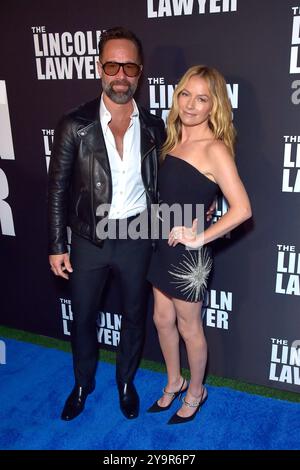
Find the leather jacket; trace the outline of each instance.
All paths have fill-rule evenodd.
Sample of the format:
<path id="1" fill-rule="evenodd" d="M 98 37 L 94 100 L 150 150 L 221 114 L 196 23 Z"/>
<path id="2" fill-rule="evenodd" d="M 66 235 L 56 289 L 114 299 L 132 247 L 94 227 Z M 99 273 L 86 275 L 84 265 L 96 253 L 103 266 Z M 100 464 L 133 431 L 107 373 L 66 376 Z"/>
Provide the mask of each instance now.
<path id="1" fill-rule="evenodd" d="M 96 226 L 101 217 L 95 214 L 97 207 L 102 204 L 110 204 L 112 199 L 112 182 L 110 166 L 99 116 L 100 97 L 80 106 L 63 117 L 59 123 L 55 132 L 52 154 L 49 169 L 48 200 L 49 240 L 49 254 L 61 254 L 67 252 L 67 226 L 69 225 L 73 232 L 101 246 L 102 241 L 97 238 Z M 148 209 L 151 204 L 157 204 L 157 178 L 159 155 L 159 150 L 165 139 L 165 130 L 163 121 L 150 113 L 142 107 L 138 107 L 141 130 L 141 173 L 146 193 Z"/>

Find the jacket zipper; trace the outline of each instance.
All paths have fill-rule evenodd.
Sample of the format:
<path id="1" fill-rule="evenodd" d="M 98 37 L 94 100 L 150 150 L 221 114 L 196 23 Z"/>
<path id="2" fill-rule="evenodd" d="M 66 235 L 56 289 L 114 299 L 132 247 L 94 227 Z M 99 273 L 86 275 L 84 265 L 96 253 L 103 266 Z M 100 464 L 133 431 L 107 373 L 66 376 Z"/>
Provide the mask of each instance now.
<path id="1" fill-rule="evenodd" d="M 89 168 L 90 173 L 89 178 L 90 176 L 91 197 L 91 201 L 92 223 L 92 238 L 95 242 L 96 238 L 96 230 L 95 223 L 94 204 L 94 196 L 93 177 L 93 168 L 94 156 L 92 155 L 90 159 L 90 163 Z"/>
<path id="2" fill-rule="evenodd" d="M 143 156 L 141 160 L 141 167 L 145 159 L 153 150 L 154 148 L 155 150 L 155 145 L 153 145 Z M 150 201 L 151 203 L 151 197 L 148 191 L 148 187 L 147 183 L 146 186 L 144 180 L 143 181 L 144 185 L 146 193 L 147 193 L 148 198 Z M 143 177 L 142 168 L 141 169 L 141 173 L 143 179 Z"/>

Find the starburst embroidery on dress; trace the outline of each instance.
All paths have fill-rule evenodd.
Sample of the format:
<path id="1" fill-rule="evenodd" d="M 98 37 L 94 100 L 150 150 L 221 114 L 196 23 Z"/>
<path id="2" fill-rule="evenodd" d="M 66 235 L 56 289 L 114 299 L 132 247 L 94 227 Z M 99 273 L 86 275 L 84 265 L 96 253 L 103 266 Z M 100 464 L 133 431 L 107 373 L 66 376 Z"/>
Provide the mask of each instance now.
<path id="1" fill-rule="evenodd" d="M 170 282 L 177 284 L 176 288 L 180 289 L 183 294 L 187 295 L 187 300 L 192 301 L 199 301 L 199 297 L 202 296 L 207 286 L 207 281 L 212 265 L 212 260 L 209 254 L 205 248 L 201 247 L 195 256 L 193 256 L 191 251 L 187 251 L 187 254 L 183 254 L 183 259 L 178 266 L 172 265 L 175 269 L 172 271 L 167 271 L 176 279 Z"/>

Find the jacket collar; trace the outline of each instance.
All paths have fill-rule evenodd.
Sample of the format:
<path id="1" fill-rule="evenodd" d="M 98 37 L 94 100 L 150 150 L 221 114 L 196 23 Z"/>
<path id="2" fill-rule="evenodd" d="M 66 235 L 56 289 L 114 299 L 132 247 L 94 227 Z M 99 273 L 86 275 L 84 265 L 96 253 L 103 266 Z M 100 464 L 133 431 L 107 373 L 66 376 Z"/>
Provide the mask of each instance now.
<path id="1" fill-rule="evenodd" d="M 100 96 L 98 98 L 79 107 L 77 113 L 78 120 L 81 121 L 83 126 L 77 132 L 80 137 L 85 140 L 90 149 L 106 171 L 110 173 L 109 162 L 99 115 L 100 105 Z M 155 147 L 155 141 L 149 129 L 149 125 L 146 113 L 144 109 L 138 105 L 141 130 L 141 159 Z"/>

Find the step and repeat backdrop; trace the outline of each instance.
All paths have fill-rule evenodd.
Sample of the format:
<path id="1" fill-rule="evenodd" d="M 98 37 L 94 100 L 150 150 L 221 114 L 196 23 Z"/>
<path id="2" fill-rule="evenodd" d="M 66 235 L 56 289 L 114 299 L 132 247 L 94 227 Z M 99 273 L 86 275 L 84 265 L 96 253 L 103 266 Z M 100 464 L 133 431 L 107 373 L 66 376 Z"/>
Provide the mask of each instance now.
<path id="1" fill-rule="evenodd" d="M 47 254 L 47 229 L 46 206 L 47 175 L 56 123 L 63 113 L 83 102 L 91 100 L 101 92 L 96 70 L 97 44 L 102 32 L 109 27 L 121 25 L 133 30 L 142 40 L 145 56 L 143 79 L 136 99 L 153 113 L 166 119 L 176 84 L 188 67 L 197 64 L 213 65 L 224 74 L 233 108 L 234 120 L 238 132 L 237 163 L 252 202 L 253 220 L 216 242 L 214 274 L 206 300 L 204 321 L 209 347 L 209 373 L 300 393 L 300 134 L 300 4 L 295 0 L 88 0 L 83 3 L 76 0 L 29 1 L 23 2 L 5 2 L 1 9 L 0 50 L 0 196 L 1 277 L 0 324 L 56 338 L 69 339 L 72 313 L 67 281 L 55 278 L 50 271 Z M 98 326 L 99 342 L 106 348 L 114 350 L 118 343 L 122 312 L 116 279 L 112 279 L 99 310 Z M 157 361 L 162 360 L 156 333 L 152 321 L 152 299 L 150 294 L 146 343 L 143 357 Z M 214 222 L 227 211 L 226 201 L 220 196 L 214 216 Z"/>

